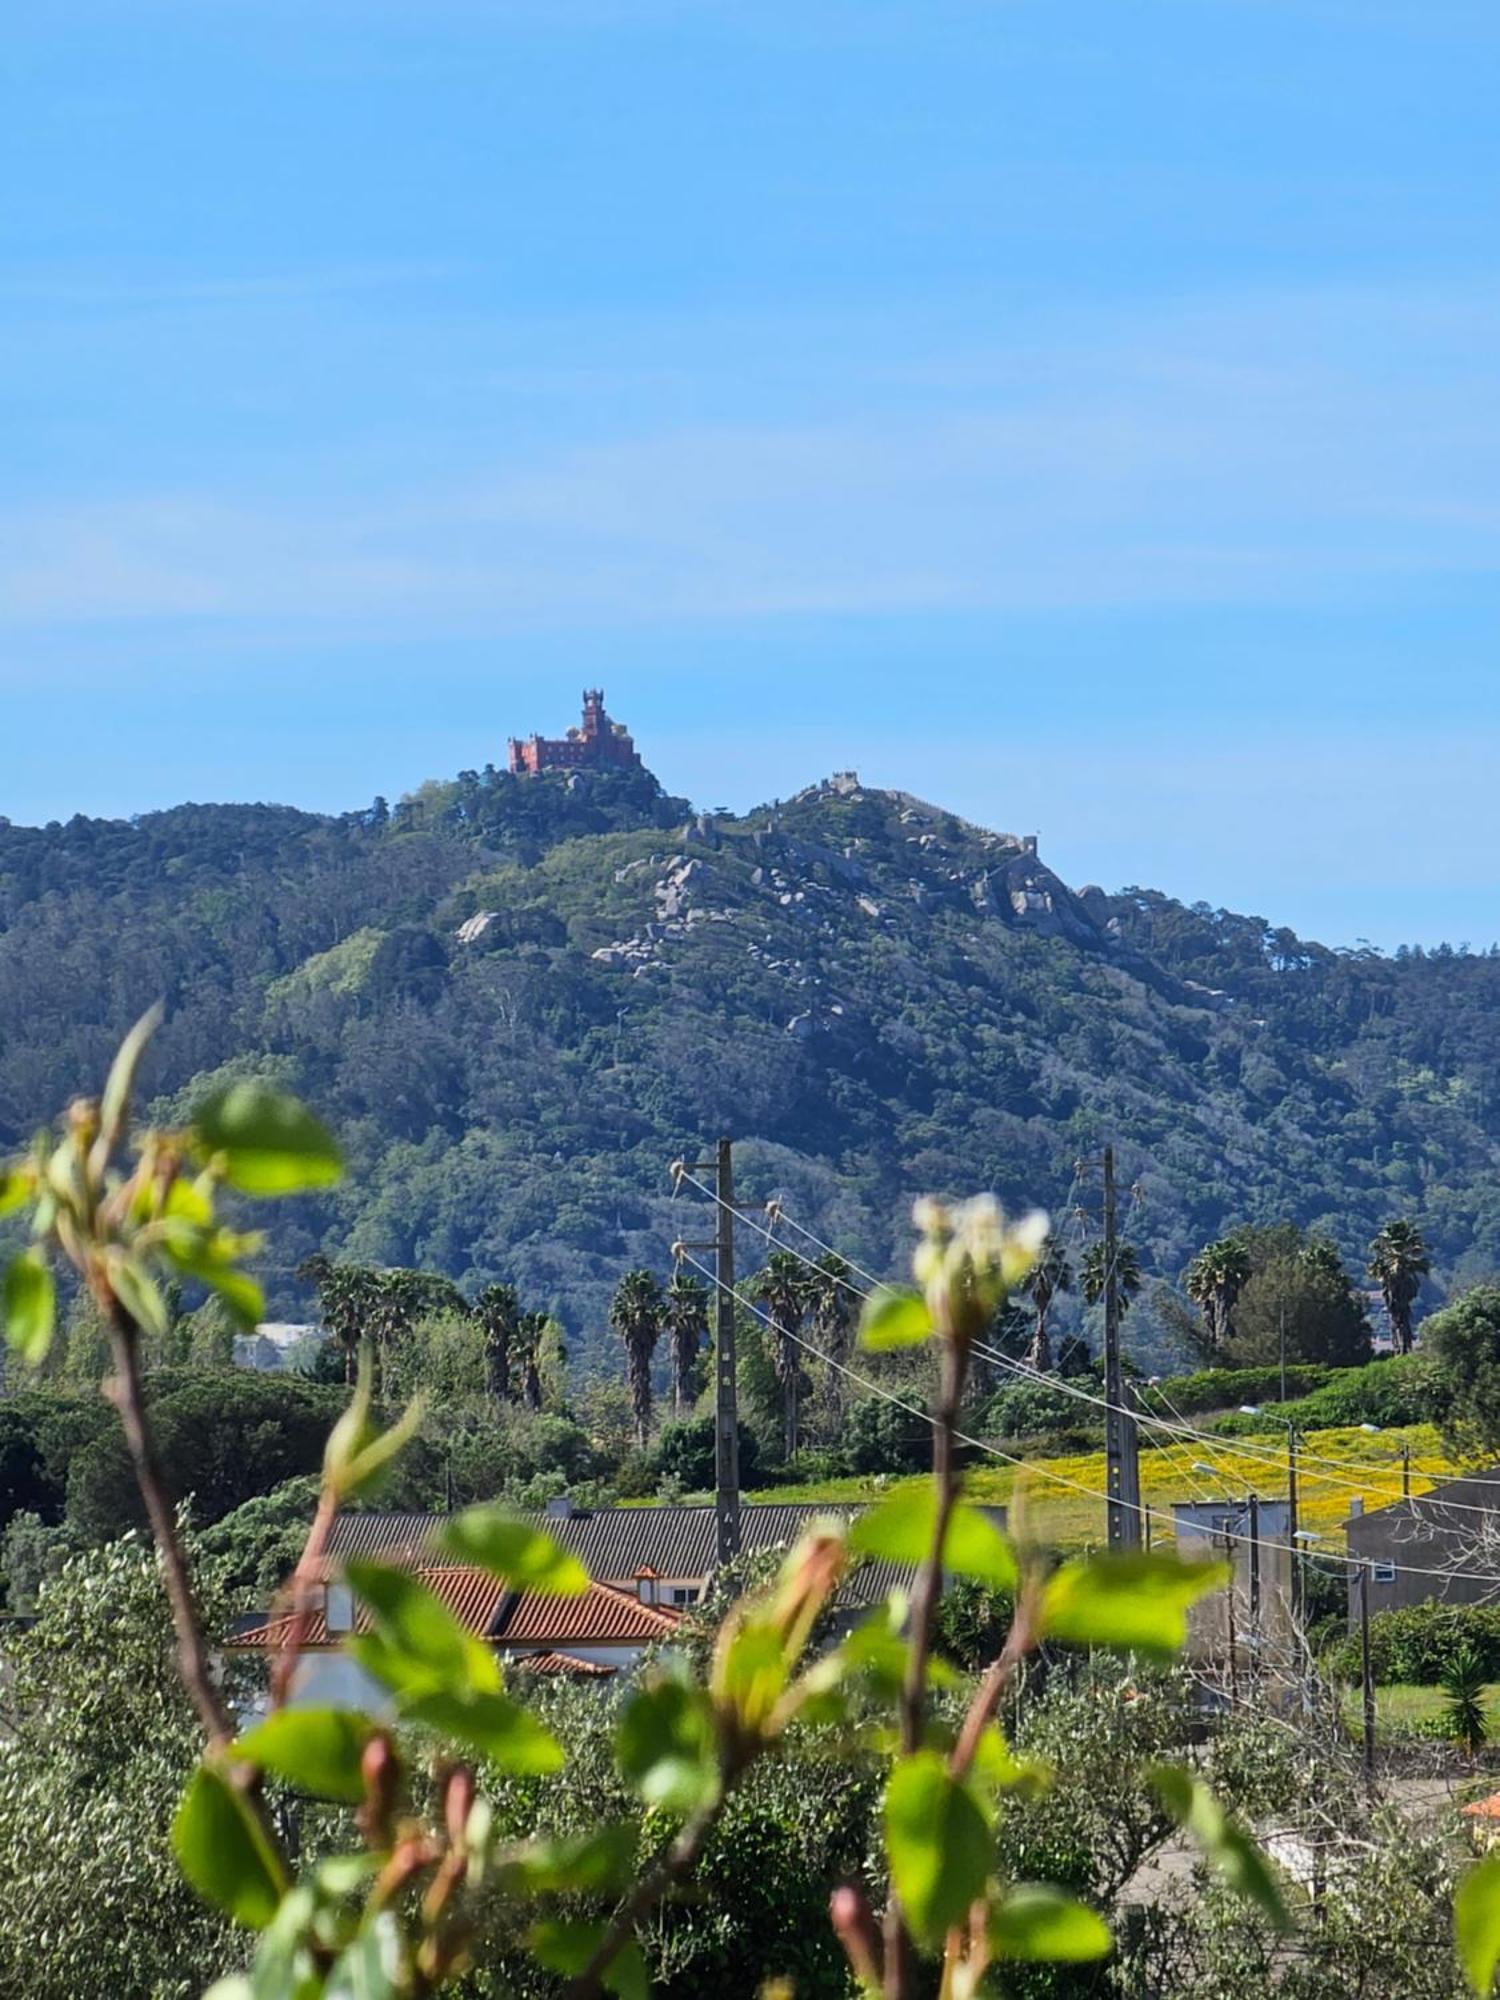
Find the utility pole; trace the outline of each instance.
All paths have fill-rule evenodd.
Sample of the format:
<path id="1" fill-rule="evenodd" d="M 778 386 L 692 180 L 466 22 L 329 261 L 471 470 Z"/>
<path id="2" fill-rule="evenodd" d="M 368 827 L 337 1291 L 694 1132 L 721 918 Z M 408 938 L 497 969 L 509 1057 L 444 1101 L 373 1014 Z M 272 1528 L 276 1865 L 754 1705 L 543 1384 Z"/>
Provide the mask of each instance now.
<path id="1" fill-rule="evenodd" d="M 1104 1354 L 1105 1358 L 1107 1546 L 1115 1551 L 1140 1547 L 1141 1521 L 1136 1425 L 1126 1406 L 1119 1345 L 1119 1298 L 1116 1267 L 1118 1249 L 1113 1146 L 1105 1146 L 1103 1153 Z"/>
<path id="2" fill-rule="evenodd" d="M 715 1513 L 717 1562 L 722 1566 L 738 1555 L 741 1545 L 740 1489 L 738 1453 L 737 1372 L 734 1279 L 734 1203 L 731 1140 L 721 1137 L 717 1147 L 717 1221 L 715 1255 L 716 1275 Z"/>
<path id="3" fill-rule="evenodd" d="M 1284 1405 L 1287 1399 L 1286 1366 L 1286 1337 L 1285 1308 L 1284 1303 L 1279 1310 L 1279 1354 L 1280 1376 L 1280 1399 Z"/>
<path id="4" fill-rule="evenodd" d="M 1260 1543 L 1259 1496 L 1252 1492 L 1248 1497 L 1249 1551 L 1249 1608 L 1252 1627 L 1258 1636 L 1260 1605 Z"/>
<path id="5" fill-rule="evenodd" d="M 1302 1611 L 1302 1590 L 1301 1557 L 1298 1540 L 1297 1434 L 1294 1428 L 1289 1428 L 1287 1442 L 1288 1511 L 1288 1539 L 1290 1547 L 1290 1611 L 1294 1629 L 1300 1630 Z"/>
<path id="6" fill-rule="evenodd" d="M 723 1566 L 741 1552 L 741 1520 L 738 1442 L 734 1246 L 735 1217 L 731 1140 L 720 1138 L 713 1161 L 673 1163 L 673 1177 L 677 1182 L 688 1169 L 713 1174 L 717 1224 L 712 1242 L 678 1242 L 673 1249 L 678 1256 L 691 1249 L 714 1252 L 715 1305 L 715 1563 Z"/>
<path id="7" fill-rule="evenodd" d="M 1411 1498 L 1411 1451 L 1409 1443 L 1404 1443 L 1401 1450 L 1402 1464 L 1402 1480 L 1403 1498 L 1407 1499 Z"/>
<path id="8" fill-rule="evenodd" d="M 1225 1552 L 1230 1572 L 1226 1594 L 1228 1661 L 1231 1704 L 1237 1708 L 1239 1700 L 1236 1615 L 1235 1610 L 1235 1542 L 1232 1532 L 1226 1526 L 1225 1537 Z"/>
<path id="9" fill-rule="evenodd" d="M 1372 1793 L 1375 1786 L 1375 1744 L 1376 1710 L 1372 1668 L 1369 1600 L 1369 1564 L 1362 1561 L 1359 1567 L 1358 1585 L 1361 1651 L 1363 1742 L 1363 1761 L 1366 1786 Z"/>

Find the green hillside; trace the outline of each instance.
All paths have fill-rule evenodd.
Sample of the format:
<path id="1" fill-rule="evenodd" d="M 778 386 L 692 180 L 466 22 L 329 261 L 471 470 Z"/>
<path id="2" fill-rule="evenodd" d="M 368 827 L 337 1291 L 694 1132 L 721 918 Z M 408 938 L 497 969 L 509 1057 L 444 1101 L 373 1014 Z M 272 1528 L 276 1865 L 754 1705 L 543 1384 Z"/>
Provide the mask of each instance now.
<path id="1" fill-rule="evenodd" d="M 1124 1221 L 1149 1273 L 1175 1278 L 1196 1248 L 1233 1221 L 1290 1218 L 1329 1230 L 1352 1262 L 1390 1214 L 1419 1220 L 1435 1255 L 1428 1305 L 1457 1279 L 1500 1268 L 1500 958 L 1449 951 L 1384 956 L 1326 950 L 1253 918 L 1183 906 L 1156 892 L 1070 892 L 1021 841 L 844 777 L 738 820 L 698 821 L 644 772 L 515 778 L 489 770 L 339 819 L 262 806 L 187 806 L 134 821 L 0 828 L 0 1143 L 16 1142 L 102 1064 L 123 1027 L 159 994 L 170 1007 L 148 1080 L 164 1101 L 189 1097 L 221 1066 L 270 1068 L 331 1119 L 353 1166 L 340 1194 L 278 1215 L 270 1292 L 280 1313 L 306 1310 L 291 1270 L 316 1245 L 368 1261 L 428 1265 L 472 1284 L 503 1276 L 562 1312 L 583 1363 L 609 1351 L 603 1305 L 624 1267 L 664 1263 L 684 1216 L 671 1200 L 668 1162 L 730 1130 L 746 1195 L 785 1194 L 790 1213 L 877 1271 L 901 1258 L 911 1194 L 992 1186 L 1010 1201 L 1066 1205 L 1079 1157 L 1113 1138 L 1129 1196 Z M 1155 1352 L 1144 1301 L 1126 1331 Z"/>

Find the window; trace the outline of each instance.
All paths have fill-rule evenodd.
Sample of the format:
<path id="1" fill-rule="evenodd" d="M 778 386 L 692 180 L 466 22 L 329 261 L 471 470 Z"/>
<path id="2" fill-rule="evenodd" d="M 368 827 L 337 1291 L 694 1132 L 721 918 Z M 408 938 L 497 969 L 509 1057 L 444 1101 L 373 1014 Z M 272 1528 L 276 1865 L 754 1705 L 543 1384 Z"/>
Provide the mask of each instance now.
<path id="1" fill-rule="evenodd" d="M 1396 1581 L 1397 1567 L 1393 1561 L 1375 1561 L 1372 1566 L 1372 1578 L 1374 1582 L 1382 1584 L 1392 1584 Z"/>
<path id="2" fill-rule="evenodd" d="M 691 1586 L 673 1585 L 671 1591 L 671 1600 L 674 1605 L 679 1606 L 689 1605 L 697 1601 L 697 1591 Z"/>

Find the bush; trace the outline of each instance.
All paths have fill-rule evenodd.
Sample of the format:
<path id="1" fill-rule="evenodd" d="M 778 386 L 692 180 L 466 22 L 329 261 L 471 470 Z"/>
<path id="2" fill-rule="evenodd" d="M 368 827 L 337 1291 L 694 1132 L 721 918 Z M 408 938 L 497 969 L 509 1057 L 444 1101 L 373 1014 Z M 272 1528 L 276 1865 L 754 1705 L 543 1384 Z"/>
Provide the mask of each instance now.
<path id="1" fill-rule="evenodd" d="M 1370 1621 L 1372 1672 L 1377 1684 L 1439 1685 L 1469 1651 L 1473 1653 L 1485 1680 L 1500 1680 L 1500 1605 L 1447 1605 L 1430 1601 L 1420 1606 L 1374 1613 Z M 1336 1677 L 1354 1681 L 1361 1673 L 1360 1640 L 1357 1632 L 1344 1636 L 1325 1657 L 1325 1668 Z"/>
<path id="2" fill-rule="evenodd" d="M 1419 1424 L 1429 1420 L 1428 1363 L 1422 1354 L 1387 1357 L 1358 1368 L 1330 1371 L 1327 1382 L 1311 1394 L 1251 1417 L 1237 1414 L 1220 1419 L 1214 1428 L 1221 1435 L 1247 1435 L 1282 1431 L 1293 1425 L 1302 1430 L 1341 1428 L 1369 1422 L 1385 1428 Z"/>
<path id="3" fill-rule="evenodd" d="M 655 1468 L 660 1478 L 675 1480 L 685 1492 L 703 1492 L 713 1487 L 715 1480 L 716 1421 L 711 1414 L 665 1424 L 654 1453 Z M 754 1433 L 741 1423 L 738 1427 L 740 1482 L 746 1486 L 754 1485 L 759 1469 L 759 1445 Z"/>
<path id="4" fill-rule="evenodd" d="M 1091 1407 L 1063 1389 L 1042 1382 L 1016 1381 L 996 1393 L 984 1408 L 979 1421 L 981 1435 L 1006 1438 L 1025 1438 L 1086 1425 Z"/>
<path id="5" fill-rule="evenodd" d="M 854 1405 L 845 1422 L 841 1448 L 852 1472 L 864 1474 L 915 1472 L 931 1463 L 931 1429 L 926 1420 L 882 1398 L 871 1397 Z"/>
<path id="6" fill-rule="evenodd" d="M 1170 1417 L 1174 1410 L 1185 1416 L 1235 1408 L 1242 1404 L 1278 1401 L 1281 1395 L 1282 1371 L 1278 1365 L 1238 1369 L 1207 1369 L 1165 1380 L 1158 1386 L 1139 1385 L 1141 1406 L 1153 1413 Z M 1303 1363 L 1288 1365 L 1284 1375 L 1290 1398 L 1305 1397 L 1339 1374 L 1364 1372 L 1362 1370 L 1336 1371 L 1325 1364 Z"/>
<path id="7" fill-rule="evenodd" d="M 162 1370 L 147 1380 L 148 1408 L 172 1501 L 192 1499 L 195 1520 L 207 1524 L 291 1478 L 320 1471 L 328 1431 L 343 1407 L 346 1392 L 290 1377 L 236 1370 L 198 1373 Z M 144 1522 L 144 1511 L 118 1421 L 114 1421 L 73 1457 L 67 1480 L 67 1519 L 88 1539 L 104 1541 Z"/>

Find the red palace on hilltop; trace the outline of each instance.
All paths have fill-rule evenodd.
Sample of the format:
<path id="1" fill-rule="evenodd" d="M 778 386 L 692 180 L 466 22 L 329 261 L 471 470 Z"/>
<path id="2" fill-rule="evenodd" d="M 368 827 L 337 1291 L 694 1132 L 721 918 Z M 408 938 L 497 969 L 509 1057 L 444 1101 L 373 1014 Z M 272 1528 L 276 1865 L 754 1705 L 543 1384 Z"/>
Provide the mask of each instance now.
<path id="1" fill-rule="evenodd" d="M 640 767 L 641 760 L 624 725 L 610 720 L 605 710 L 602 689 L 584 690 L 581 727 L 571 728 L 564 739 L 549 739 L 534 735 L 523 741 L 512 737 L 509 742 L 509 768 L 512 774 L 537 774 L 548 770 L 627 769 Z"/>

